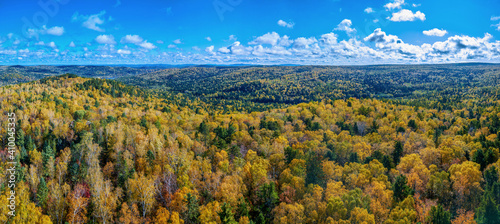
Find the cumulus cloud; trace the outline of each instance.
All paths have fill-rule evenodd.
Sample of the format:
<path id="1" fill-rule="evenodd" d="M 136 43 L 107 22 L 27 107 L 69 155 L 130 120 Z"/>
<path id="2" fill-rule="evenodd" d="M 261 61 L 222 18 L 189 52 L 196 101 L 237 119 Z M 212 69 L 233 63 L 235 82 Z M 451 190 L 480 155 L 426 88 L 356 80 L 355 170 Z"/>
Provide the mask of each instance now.
<path id="1" fill-rule="evenodd" d="M 275 32 L 270 32 L 272 33 L 267 33 L 263 35 L 258 37 L 249 43 L 249 44 L 256 45 L 260 45 L 264 44 L 275 45 L 277 44 L 280 38 L 280 36 L 279 34 Z"/>
<path id="2" fill-rule="evenodd" d="M 122 54 L 123 56 L 123 54 L 127 55 L 131 54 L 131 51 L 129 50 L 123 49 L 119 49 L 117 52 L 118 54 Z"/>
<path id="3" fill-rule="evenodd" d="M 337 43 L 337 35 L 334 33 L 326 33 L 328 34 L 323 34 L 320 39 L 320 42 L 326 45 L 330 45 L 329 46 L 333 45 Z"/>
<path id="4" fill-rule="evenodd" d="M 286 22 L 282 20 L 279 20 L 277 23 L 278 25 L 284 27 L 289 28 L 293 28 L 295 24 L 292 22 Z"/>
<path id="5" fill-rule="evenodd" d="M 175 44 L 181 44 L 182 43 L 180 39 L 177 39 L 172 42 Z"/>
<path id="6" fill-rule="evenodd" d="M 214 46 L 212 45 L 210 46 L 205 48 L 205 52 L 209 53 L 210 55 L 214 55 L 215 54 L 214 50 Z"/>
<path id="7" fill-rule="evenodd" d="M 149 42 L 138 35 L 127 35 L 121 38 L 120 43 L 125 44 L 134 44 L 143 48 L 147 50 L 151 50 L 152 49 L 157 48 L 155 45 Z M 163 43 L 162 41 L 159 43 Z M 158 44 L 158 41 L 157 42 Z"/>
<path id="8" fill-rule="evenodd" d="M 212 41 L 211 37 L 206 37 L 205 39 L 210 42 Z"/>
<path id="9" fill-rule="evenodd" d="M 104 15 L 107 13 L 103 9 L 100 13 L 91 15 L 79 15 L 77 11 L 72 17 L 72 21 L 75 22 L 80 21 L 82 22 L 82 26 L 87 28 L 93 30 L 100 32 L 105 32 L 105 30 L 98 25 L 103 25 L 105 22 Z"/>
<path id="10" fill-rule="evenodd" d="M 364 11 L 364 12 L 369 14 L 374 12 L 374 11 L 371 7 L 367 7 Z"/>
<path id="11" fill-rule="evenodd" d="M 45 25 L 43 27 L 45 33 L 51 35 L 59 36 L 63 35 L 65 31 L 64 32 L 64 27 L 56 26 L 52 27 L 47 29 Z"/>
<path id="12" fill-rule="evenodd" d="M 143 42 L 137 45 L 145 49 L 150 50 L 155 48 L 157 47 L 153 44 L 146 41 Z"/>
<path id="13" fill-rule="evenodd" d="M 435 28 L 434 29 L 423 31 L 423 34 L 429 36 L 437 36 L 441 37 L 447 34 L 448 32 L 445 30 L 443 30 Z"/>
<path id="14" fill-rule="evenodd" d="M 402 10 L 398 12 L 392 13 L 392 17 L 388 18 L 390 20 L 395 22 L 408 21 L 414 21 L 418 19 L 419 20 L 423 21 L 427 18 L 425 18 L 425 14 L 419 11 L 418 11 L 415 13 L 414 13 L 410 10 L 406 9 L 402 9 Z"/>
<path id="15" fill-rule="evenodd" d="M 116 42 L 113 36 L 111 35 L 100 35 L 95 38 L 95 41 L 100 44 L 107 44 L 112 45 L 116 44 Z"/>
<path id="16" fill-rule="evenodd" d="M 69 45 L 69 47 L 76 47 L 75 43 L 72 41 Z"/>
<path id="17" fill-rule="evenodd" d="M 191 63 L 209 63 L 220 64 L 235 63 L 280 64 L 286 63 L 301 64 L 362 64 L 385 63 L 442 63 L 476 61 L 500 62 L 500 41 L 495 41 L 492 35 L 486 34 L 482 37 L 474 37 L 463 35 L 452 36 L 438 42 L 421 44 L 407 43 L 397 36 L 383 31 L 379 27 L 363 39 L 355 36 L 348 36 L 343 39 L 333 32 L 329 32 L 316 36 L 305 36 L 292 39 L 286 35 L 282 36 L 276 32 L 269 32 L 257 37 L 245 44 L 238 41 L 233 41 L 217 48 L 213 45 L 202 49 L 194 47 L 189 51 L 159 49 L 151 43 L 137 35 L 123 36 L 119 41 L 129 45 L 134 44 L 133 50 L 126 45 L 117 50 L 114 45 L 118 42 L 110 35 L 99 35 L 94 41 L 101 44 L 94 48 L 86 46 L 83 51 L 65 51 L 59 52 L 55 43 L 51 42 L 31 42 L 32 49 L 22 52 L 24 59 L 32 57 L 36 60 L 52 61 L 75 61 L 70 57 L 75 57 L 79 60 L 86 60 L 90 62 L 109 62 L 124 59 L 124 62 L 136 61 L 143 63 L 174 62 Z M 11 45 L 0 49 L 0 60 L 13 63 L 14 59 L 5 55 L 21 55 L 20 46 Z M 147 53 L 150 49 L 158 49 L 153 52 Z M 168 47 L 177 48 L 173 43 Z M 353 27 L 345 22 L 346 27 Z"/>
<path id="18" fill-rule="evenodd" d="M 348 34 L 351 34 L 357 31 L 355 30 L 357 29 L 351 28 L 352 24 L 352 21 L 348 19 L 343 19 L 345 20 L 341 21 L 334 30 L 344 31 Z"/>
<path id="19" fill-rule="evenodd" d="M 40 28 L 42 29 L 37 29 L 29 28 L 27 31 L 27 33 L 29 38 L 33 37 L 37 37 L 41 34 L 42 35 L 46 35 L 46 34 L 50 35 L 59 36 L 63 35 L 65 31 L 63 26 L 56 26 L 49 28 L 48 29 L 46 25 L 44 25 Z M 13 36 L 9 35 L 9 39 Z"/>
<path id="20" fill-rule="evenodd" d="M 404 0 L 395 0 L 391 2 L 384 5 L 384 6 L 387 10 L 400 9 L 401 7 L 401 6 L 405 4 Z"/>
<path id="21" fill-rule="evenodd" d="M 121 39 L 120 43 L 124 43 L 139 44 L 143 41 L 143 38 L 138 35 L 127 35 Z"/>
<path id="22" fill-rule="evenodd" d="M 46 46 L 48 46 L 52 48 L 56 48 L 57 47 L 55 43 L 53 42 L 48 43 Z"/>
<path id="23" fill-rule="evenodd" d="M 294 41 L 293 47 L 296 48 L 309 48 L 311 44 L 315 43 L 317 42 L 316 38 L 312 37 L 308 38 L 300 37 Z"/>

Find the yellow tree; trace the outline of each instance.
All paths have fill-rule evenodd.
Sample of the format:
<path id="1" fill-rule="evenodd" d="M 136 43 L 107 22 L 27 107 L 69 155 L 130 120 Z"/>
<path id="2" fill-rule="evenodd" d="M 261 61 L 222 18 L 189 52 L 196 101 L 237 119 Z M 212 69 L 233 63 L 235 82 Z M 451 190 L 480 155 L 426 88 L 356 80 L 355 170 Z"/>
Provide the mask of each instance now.
<path id="1" fill-rule="evenodd" d="M 86 223 L 87 219 L 86 212 L 87 214 L 87 206 L 89 202 L 89 198 L 85 196 L 89 194 L 89 193 L 87 188 L 82 184 L 78 184 L 72 192 L 67 195 L 67 203 L 69 207 L 66 220 L 71 224 L 79 224 Z"/>
<path id="2" fill-rule="evenodd" d="M 273 224 L 274 223 L 279 224 L 297 224 L 304 223 L 305 219 L 304 209 L 303 205 L 297 203 L 291 204 L 287 204 L 282 202 L 282 203 L 273 210 L 274 216 Z"/>
<path id="3" fill-rule="evenodd" d="M 402 174 L 406 176 L 408 181 L 408 185 L 413 188 L 416 192 L 420 193 L 424 193 L 430 176 L 430 170 L 426 167 L 418 154 L 411 154 L 403 157 L 397 167 L 398 171 Z"/>
<path id="4" fill-rule="evenodd" d="M 70 186 L 66 183 L 62 186 L 54 179 L 50 180 L 48 185 L 50 194 L 49 195 L 49 199 L 47 205 L 47 212 L 55 223 L 63 223 L 66 216 L 67 206 L 66 196 L 70 190 Z"/>
<path id="5" fill-rule="evenodd" d="M 482 191 L 480 184 L 482 180 L 482 174 L 480 170 L 480 165 L 476 163 L 470 161 L 466 161 L 460 164 L 454 164 L 449 168 L 450 178 L 453 183 L 452 186 L 457 195 L 458 203 L 464 206 L 464 208 L 471 209 L 475 208 L 478 204 L 480 199 L 480 195 Z"/>
<path id="6" fill-rule="evenodd" d="M 136 173 L 133 178 L 128 180 L 128 185 L 129 193 L 131 201 L 140 205 L 142 212 L 142 217 L 146 217 L 147 213 L 148 215 L 155 203 L 155 184 L 154 186 L 155 178 L 148 177 L 142 174 L 138 175 Z"/>
<path id="7" fill-rule="evenodd" d="M 46 224 L 52 223 L 49 216 L 42 214 L 42 210 L 40 207 L 36 207 L 34 203 L 30 201 L 29 197 L 29 193 L 27 188 L 25 184 L 20 182 L 15 189 L 16 195 L 16 201 L 15 216 L 7 215 L 11 210 L 5 205 L 9 204 L 10 191 L 5 191 L 0 197 L 0 203 L 5 206 L 0 206 L 0 220 L 2 223 L 23 224 L 27 223 Z"/>
<path id="8" fill-rule="evenodd" d="M 356 207 L 351 211 L 351 215 L 350 222 L 353 224 L 375 224 L 375 218 L 373 214 L 369 214 L 369 213 L 366 209 L 357 207 Z"/>

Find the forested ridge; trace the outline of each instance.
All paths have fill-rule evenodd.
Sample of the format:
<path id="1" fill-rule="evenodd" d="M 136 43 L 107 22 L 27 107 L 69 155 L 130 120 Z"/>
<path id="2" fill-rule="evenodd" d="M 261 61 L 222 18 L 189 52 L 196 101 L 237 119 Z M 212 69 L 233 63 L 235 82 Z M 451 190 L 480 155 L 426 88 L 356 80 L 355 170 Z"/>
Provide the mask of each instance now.
<path id="1" fill-rule="evenodd" d="M 500 77 L 500 64 L 444 64 L 442 65 L 384 65 L 362 66 L 228 66 L 224 67 L 204 66 L 183 68 L 167 69 L 145 74 L 120 78 L 125 83 L 150 88 L 165 90 L 171 92 L 182 93 L 189 97 L 199 98 L 203 101 L 213 104 L 220 104 L 227 105 L 233 102 L 240 104 L 232 108 L 248 111 L 261 110 L 271 104 L 276 107 L 326 99 L 371 98 L 400 100 L 429 99 L 440 101 L 440 97 L 455 96 L 459 102 L 464 95 L 470 95 L 475 92 L 492 92 L 490 88 L 496 86 Z"/>
<path id="2" fill-rule="evenodd" d="M 310 67 L 249 67 L 168 69 L 169 74 L 125 80 L 126 82 L 155 88 L 147 89 L 112 80 L 82 78 L 74 75 L 59 76 L 0 88 L 1 131 L 0 136 L 3 147 L 7 142 L 7 113 L 15 112 L 17 117 L 16 142 L 17 199 L 16 216 L 10 217 L 6 206 L 0 207 L 0 222 L 15 223 L 368 223 L 500 223 L 500 152 L 500 108 L 496 83 L 499 75 L 496 67 L 464 67 L 423 67 L 404 76 L 405 67 L 379 66 L 387 79 L 378 78 L 376 65 L 371 72 L 363 67 L 350 68 Z M 0 173 L 1 204 L 8 204 L 7 174 Z M 1 169 L 7 170 L 8 150 L 4 146 L 0 152 Z M 351 78 L 365 72 L 364 78 L 358 80 Z M 392 76 L 388 69 L 397 70 Z M 344 70 L 339 73 L 325 70 Z M 380 94 L 393 94 L 387 98 Z"/>

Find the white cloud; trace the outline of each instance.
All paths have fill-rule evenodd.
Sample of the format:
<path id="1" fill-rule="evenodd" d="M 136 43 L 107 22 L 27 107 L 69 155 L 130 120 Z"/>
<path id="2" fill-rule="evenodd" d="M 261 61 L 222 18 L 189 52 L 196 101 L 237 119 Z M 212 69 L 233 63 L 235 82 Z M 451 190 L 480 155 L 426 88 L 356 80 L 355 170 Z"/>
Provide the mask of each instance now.
<path id="1" fill-rule="evenodd" d="M 213 55 L 216 53 L 212 50 L 214 50 L 214 46 L 212 45 L 210 46 L 205 48 L 205 52 L 209 53 L 209 54 Z"/>
<path id="2" fill-rule="evenodd" d="M 211 37 L 206 37 L 205 39 L 210 42 L 212 41 Z"/>
<path id="3" fill-rule="evenodd" d="M 115 41 L 113 36 L 111 35 L 100 35 L 95 38 L 95 41 L 100 44 L 108 44 L 112 45 L 116 44 L 116 41 Z"/>
<path id="4" fill-rule="evenodd" d="M 55 43 L 53 42 L 51 42 L 46 45 L 52 48 L 56 48 L 57 47 Z"/>
<path id="5" fill-rule="evenodd" d="M 312 37 L 308 38 L 300 37 L 294 41 L 294 43 L 293 47 L 296 48 L 309 48 L 309 44 L 310 45 L 317 42 L 316 38 Z"/>
<path id="6" fill-rule="evenodd" d="M 289 28 L 293 28 L 295 24 L 292 22 L 286 22 L 282 20 L 279 20 L 277 23 L 278 25 L 284 27 Z"/>
<path id="7" fill-rule="evenodd" d="M 398 22 L 405 21 L 414 21 L 418 19 L 422 21 L 423 21 L 427 18 L 425 18 L 425 14 L 419 11 L 418 11 L 415 13 L 414 14 L 411 10 L 403 9 L 401 11 L 394 13 L 392 13 L 392 17 L 388 18 L 392 21 Z"/>
<path id="8" fill-rule="evenodd" d="M 367 7 L 364 11 L 364 12 L 369 14 L 374 12 L 374 11 L 371 7 Z"/>
<path id="9" fill-rule="evenodd" d="M 75 43 L 72 41 L 69 45 L 69 47 L 76 47 Z"/>
<path id="10" fill-rule="evenodd" d="M 134 44 L 143 48 L 149 50 L 156 48 L 157 48 L 155 45 L 149 42 L 138 35 L 125 35 L 120 41 L 120 43 L 127 44 Z M 160 42 L 157 41 L 157 43 L 163 43 L 162 41 Z"/>
<path id="11" fill-rule="evenodd" d="M 393 0 L 395 1 L 385 4 L 384 6 L 387 10 L 400 9 L 403 4 L 405 4 L 404 1 L 405 0 Z"/>
<path id="12" fill-rule="evenodd" d="M 443 30 L 435 28 L 430 30 L 424 31 L 423 30 L 423 34 L 429 36 L 437 36 L 441 37 L 447 34 L 448 32 L 445 30 Z"/>
<path id="13" fill-rule="evenodd" d="M 169 44 L 168 47 L 169 48 L 176 48 L 177 46 L 173 44 Z"/>
<path id="14" fill-rule="evenodd" d="M 177 39 L 172 42 L 175 44 L 181 44 L 182 43 L 180 39 Z"/>
<path id="15" fill-rule="evenodd" d="M 157 40 L 156 43 L 160 44 L 164 44 L 164 41 L 160 40 Z"/>
<path id="16" fill-rule="evenodd" d="M 49 28 L 46 27 L 46 25 L 44 25 L 40 28 L 42 29 L 36 29 L 30 28 L 27 30 L 28 36 L 29 38 L 34 37 L 39 37 L 37 36 L 41 34 L 44 35 L 48 34 L 51 35 L 60 36 L 64 34 L 65 30 L 64 31 L 64 27 L 60 26 L 56 26 Z M 10 37 L 9 38 L 10 40 Z"/>
<path id="17" fill-rule="evenodd" d="M 236 41 L 237 39 L 238 38 L 234 35 L 230 35 L 229 37 L 229 41 Z"/>
<path id="18" fill-rule="evenodd" d="M 250 42 L 249 43 L 249 44 L 256 45 L 267 44 L 271 45 L 275 45 L 277 44 L 280 37 L 276 32 L 271 32 L 273 33 L 267 33 L 263 35 L 258 37 L 254 40 Z"/>
<path id="19" fill-rule="evenodd" d="M 8 39 L 11 39 L 12 38 L 14 34 L 12 33 L 8 33 L 7 35 Z"/>
<path id="20" fill-rule="evenodd" d="M 224 53 L 230 53 L 230 50 L 226 47 L 222 47 L 218 49 L 219 52 Z"/>
<path id="21" fill-rule="evenodd" d="M 413 7 L 417 7 L 421 6 L 421 4 L 417 4 L 413 3 L 412 5 Z"/>
<path id="22" fill-rule="evenodd" d="M 196 51 L 200 51 L 201 49 L 197 46 L 193 46 L 192 49 Z"/>
<path id="23" fill-rule="evenodd" d="M 490 25 L 496 27 L 496 30 L 500 31 L 500 23 L 496 24 L 494 24 Z"/>
<path id="24" fill-rule="evenodd" d="M 334 33 L 326 33 L 328 34 L 323 34 L 320 39 L 320 42 L 326 45 L 332 46 L 331 45 L 337 44 L 337 35 Z"/>
<path id="25" fill-rule="evenodd" d="M 45 29 L 46 34 L 52 35 L 59 36 L 63 35 L 65 31 L 64 28 L 64 27 L 55 26 L 47 29 L 45 25 L 43 27 L 44 31 Z"/>
<path id="26" fill-rule="evenodd" d="M 100 32 L 105 32 L 105 30 L 97 25 L 103 25 L 105 22 L 104 15 L 107 13 L 103 9 L 100 13 L 91 15 L 79 15 L 77 11 L 72 17 L 72 21 L 76 22 L 77 21 L 83 21 L 82 24 L 83 27 Z"/>
<path id="27" fill-rule="evenodd" d="M 491 21 L 493 21 L 500 20 L 500 16 L 491 16 Z M 496 30 L 500 31 L 500 22 L 497 24 L 493 24 L 490 26 L 496 27 Z"/>
<path id="28" fill-rule="evenodd" d="M 348 34 L 351 34 L 357 31 L 355 30 L 357 29 L 351 28 L 352 24 L 352 21 L 348 19 L 345 19 L 338 24 L 338 26 L 333 30 L 337 30 L 344 31 Z"/>
<path id="29" fill-rule="evenodd" d="M 143 38 L 137 35 L 126 35 L 126 36 L 122 38 L 120 42 L 123 43 L 140 44 L 143 40 Z"/>
<path id="30" fill-rule="evenodd" d="M 157 47 L 153 44 L 146 41 L 143 42 L 137 45 L 139 46 L 146 49 L 150 50 L 155 48 Z"/>
<path id="31" fill-rule="evenodd" d="M 131 54 L 131 51 L 129 50 L 124 49 L 120 49 L 116 52 L 119 54 L 123 54 L 127 55 Z"/>
<path id="32" fill-rule="evenodd" d="M 16 45 L 20 44 L 20 40 L 18 39 L 17 39 L 12 43 L 15 45 Z"/>

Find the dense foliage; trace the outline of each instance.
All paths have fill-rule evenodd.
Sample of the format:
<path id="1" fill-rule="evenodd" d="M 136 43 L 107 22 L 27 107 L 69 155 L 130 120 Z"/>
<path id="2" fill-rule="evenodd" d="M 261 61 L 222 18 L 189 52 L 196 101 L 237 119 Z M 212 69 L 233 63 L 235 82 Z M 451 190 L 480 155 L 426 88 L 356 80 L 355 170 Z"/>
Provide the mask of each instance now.
<path id="1" fill-rule="evenodd" d="M 2 86 L 32 81 L 48 77 L 69 73 L 78 75 L 84 77 L 96 77 L 112 79 L 126 76 L 137 75 L 151 72 L 161 68 L 153 65 L 149 66 L 126 67 L 120 66 L 79 66 L 75 65 L 67 66 L 52 66 L 46 65 L 28 66 L 13 65 L 15 66 L 0 66 L 0 86 Z"/>
<path id="2" fill-rule="evenodd" d="M 385 100 L 370 98 L 362 99 L 332 96 L 326 89 L 320 98 L 310 98 L 304 86 L 303 103 L 288 102 L 284 105 L 277 101 L 264 104 L 269 109 L 258 112 L 216 109 L 209 102 L 170 90 L 148 90 L 109 80 L 81 78 L 73 74 L 0 88 L 0 108 L 2 115 L 15 111 L 18 118 L 16 138 L 17 149 L 17 216 L 8 218 L 6 206 L 0 207 L 0 222 L 23 223 L 374 223 L 497 223 L 500 206 L 500 132 L 500 107 L 497 97 L 474 95 L 468 90 L 457 93 L 429 86 L 426 95 L 435 92 L 434 97 L 422 98 L 412 96 L 416 90 L 404 90 L 402 99 Z M 0 202 L 7 205 L 8 195 L 5 173 L 0 173 Z M 497 91 L 495 86 L 478 79 L 465 85 Z M 220 105 L 233 106 L 236 101 L 244 105 L 253 97 L 250 93 Z M 0 153 L 0 168 L 6 170 L 7 152 L 5 148 Z M 7 141 L 7 131 L 2 127 L 0 137 L 3 147 Z M 457 67 L 456 75 L 450 71 L 432 76 L 458 76 L 461 67 Z M 462 100 L 458 102 L 439 102 L 439 96 Z M 192 85 L 193 90 L 217 95 L 216 89 L 198 90 Z M 1 116 L 0 125 L 6 128 L 7 116 Z M 405 89 L 402 84 L 394 85 L 396 89 Z M 422 68 L 422 75 L 431 71 Z M 228 84 L 224 89 L 235 88 Z"/>
<path id="3" fill-rule="evenodd" d="M 126 83 L 151 88 L 162 89 L 199 98 L 203 101 L 221 105 L 239 104 L 233 107 L 237 110 L 245 109 L 249 111 L 260 110 L 255 106 L 266 107 L 261 104 L 273 104 L 273 107 L 327 99 L 370 98 L 380 98 L 398 100 L 433 99 L 440 103 L 456 102 L 473 95 L 491 95 L 497 92 L 490 88 L 496 86 L 500 77 L 500 66 L 496 64 L 458 64 L 454 65 L 410 65 L 388 66 L 384 65 L 374 66 L 292 66 L 208 67 L 204 66 L 161 70 L 154 72 L 131 77 L 119 78 Z"/>

